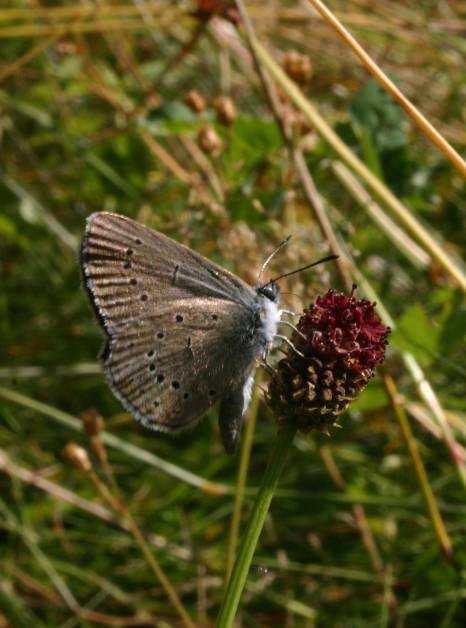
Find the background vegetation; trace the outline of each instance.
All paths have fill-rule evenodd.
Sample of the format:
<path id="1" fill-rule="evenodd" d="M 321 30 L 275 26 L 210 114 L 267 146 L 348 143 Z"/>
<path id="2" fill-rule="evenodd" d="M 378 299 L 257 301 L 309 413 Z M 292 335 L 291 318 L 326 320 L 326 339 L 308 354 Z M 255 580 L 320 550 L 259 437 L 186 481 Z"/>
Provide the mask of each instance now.
<path id="1" fill-rule="evenodd" d="M 182 625 L 129 530 L 127 506 L 196 626 L 212 625 L 221 600 L 238 459 L 222 453 L 214 413 L 191 433 L 172 439 L 144 431 L 122 409 L 105 385 L 96 357 L 102 339 L 81 287 L 76 251 L 87 214 L 102 210 L 121 212 L 177 238 L 253 282 L 262 260 L 283 237 L 292 232 L 293 241 L 276 261 L 274 270 L 284 272 L 330 251 L 250 56 L 244 35 L 235 30 L 233 13 L 208 19 L 190 2 L 121 2 L 115 10 L 106 1 L 55 4 L 19 0 L 1 3 L 0 14 L 0 442 L 0 626 Z M 392 400 L 380 375 L 341 420 L 343 428 L 330 436 L 314 434 L 298 437 L 263 535 L 244 597 L 241 617 L 244 626 L 388 626 L 464 626 L 465 562 L 464 440 L 466 436 L 463 351 L 465 317 L 460 289 L 425 246 L 394 229 L 388 206 L 359 188 L 346 166 L 280 89 L 279 96 L 293 147 L 303 155 L 337 240 L 358 268 L 352 275 L 360 290 L 384 305 L 396 325 L 386 368 L 401 395 Z M 291 49 L 306 55 L 296 79 L 330 126 L 424 226 L 456 264 L 464 239 L 465 180 L 451 162 L 427 140 L 307 2 L 247 2 L 257 35 L 278 64 L 284 65 Z M 334 0 L 328 3 L 379 64 L 460 153 L 465 147 L 465 6 L 463 2 Z M 76 430 L 93 411 L 104 417 L 109 465 L 102 466 L 97 443 L 90 455 L 101 481 L 116 494 L 112 473 L 126 507 L 115 512 L 88 475 L 72 467 L 62 452 L 71 440 L 91 449 L 88 437 Z M 297 311 L 328 287 L 346 288 L 332 265 L 290 280 L 285 299 Z M 258 485 L 275 429 L 263 400 L 259 400 L 247 485 Z M 208 105 L 201 113 L 185 103 L 189 91 L 196 89 Z M 232 99 L 237 114 L 222 122 L 221 95 Z M 414 449 L 416 443 L 428 478 L 423 476 Z M 251 491 L 246 492 L 242 522 L 250 507 Z"/>

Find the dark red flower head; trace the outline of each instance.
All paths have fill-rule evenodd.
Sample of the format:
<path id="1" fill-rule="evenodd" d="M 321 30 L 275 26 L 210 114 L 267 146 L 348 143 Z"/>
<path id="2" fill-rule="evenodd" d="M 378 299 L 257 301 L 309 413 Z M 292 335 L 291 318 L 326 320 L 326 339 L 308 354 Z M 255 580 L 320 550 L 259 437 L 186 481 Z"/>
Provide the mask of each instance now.
<path id="1" fill-rule="evenodd" d="M 231 0 L 195 0 L 196 9 L 193 15 L 202 21 L 207 21 L 216 15 L 228 20 L 236 24 L 239 22 L 239 15 L 234 2 Z"/>
<path id="2" fill-rule="evenodd" d="M 382 324 L 375 311 L 375 303 L 354 297 L 354 288 L 349 296 L 331 290 L 316 299 L 314 304 L 304 310 L 292 339 L 296 352 L 290 347 L 285 358 L 280 361 L 269 388 L 269 401 L 281 420 L 295 420 L 301 429 L 321 428 L 326 429 L 334 423 L 335 419 L 362 390 L 373 375 L 375 367 L 383 362 L 389 328 Z"/>

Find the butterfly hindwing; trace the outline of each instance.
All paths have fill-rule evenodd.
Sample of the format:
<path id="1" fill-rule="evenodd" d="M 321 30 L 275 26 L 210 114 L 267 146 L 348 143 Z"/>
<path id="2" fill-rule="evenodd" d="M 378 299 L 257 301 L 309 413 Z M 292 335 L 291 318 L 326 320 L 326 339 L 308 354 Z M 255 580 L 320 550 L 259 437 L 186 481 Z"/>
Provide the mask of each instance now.
<path id="1" fill-rule="evenodd" d="M 240 279 L 194 252 L 161 234 L 126 218 L 114 214 L 98 213 L 89 217 L 81 254 L 84 278 L 89 296 L 108 338 L 102 357 L 107 378 L 113 390 L 125 407 L 147 426 L 166 431 L 176 431 L 195 423 L 210 406 L 247 377 L 257 356 L 257 347 L 249 333 L 254 324 L 254 291 Z"/>

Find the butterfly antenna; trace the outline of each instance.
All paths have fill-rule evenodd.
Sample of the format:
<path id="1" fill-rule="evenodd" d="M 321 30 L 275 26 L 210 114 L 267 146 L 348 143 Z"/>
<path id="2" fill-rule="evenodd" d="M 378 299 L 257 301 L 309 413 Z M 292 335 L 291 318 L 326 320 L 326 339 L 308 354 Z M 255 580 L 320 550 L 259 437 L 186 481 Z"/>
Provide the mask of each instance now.
<path id="1" fill-rule="evenodd" d="M 287 245 L 290 240 L 292 236 L 288 235 L 278 246 L 267 258 L 264 262 L 259 273 L 257 280 L 257 284 L 260 285 L 260 280 L 265 270 L 271 261 L 278 253 L 282 248 Z"/>
<path id="2" fill-rule="evenodd" d="M 296 274 L 325 262 L 337 259 L 340 256 L 336 255 L 329 255 L 317 261 L 299 268 L 284 274 L 275 277 L 265 284 L 266 285 L 273 283 L 283 278 Z"/>

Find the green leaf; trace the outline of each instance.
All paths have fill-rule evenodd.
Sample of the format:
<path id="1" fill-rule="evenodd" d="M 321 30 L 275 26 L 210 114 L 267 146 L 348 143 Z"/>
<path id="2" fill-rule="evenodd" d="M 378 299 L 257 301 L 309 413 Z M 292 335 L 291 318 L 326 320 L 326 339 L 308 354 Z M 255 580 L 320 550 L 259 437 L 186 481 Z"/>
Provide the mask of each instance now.
<path id="1" fill-rule="evenodd" d="M 222 156 L 224 174 L 229 181 L 235 182 L 242 178 L 253 169 L 270 160 L 275 152 L 282 146 L 281 136 L 275 123 L 259 118 L 241 116 L 235 122 L 232 129 L 231 138 L 228 148 Z"/>
<path id="2" fill-rule="evenodd" d="M 411 352 L 423 367 L 430 365 L 436 356 L 441 329 L 432 323 L 421 304 L 416 303 L 405 310 L 401 318 L 397 323 L 397 327 L 391 336 L 390 342 L 398 349 Z"/>
<path id="3" fill-rule="evenodd" d="M 441 341 L 442 351 L 448 355 L 451 355 L 455 352 L 463 349 L 465 341 L 466 319 L 466 309 L 464 305 L 462 294 L 458 291 L 454 295 L 451 301 L 451 305 L 450 310 L 442 327 L 441 334 Z"/>
<path id="4" fill-rule="evenodd" d="M 350 111 L 358 126 L 364 127 L 372 134 L 380 152 L 397 150 L 407 145 L 407 137 L 403 127 L 403 113 L 393 100 L 374 80 L 370 80 L 354 97 L 350 106 Z"/>
<path id="5" fill-rule="evenodd" d="M 15 225 L 10 219 L 5 216 L 0 215 L 0 236 L 6 239 L 11 240 L 15 238 L 17 234 L 17 230 Z"/>
<path id="6" fill-rule="evenodd" d="M 387 396 L 384 387 L 380 381 L 372 380 L 356 401 L 353 402 L 350 407 L 351 411 L 369 412 L 383 408 L 387 405 Z"/>

